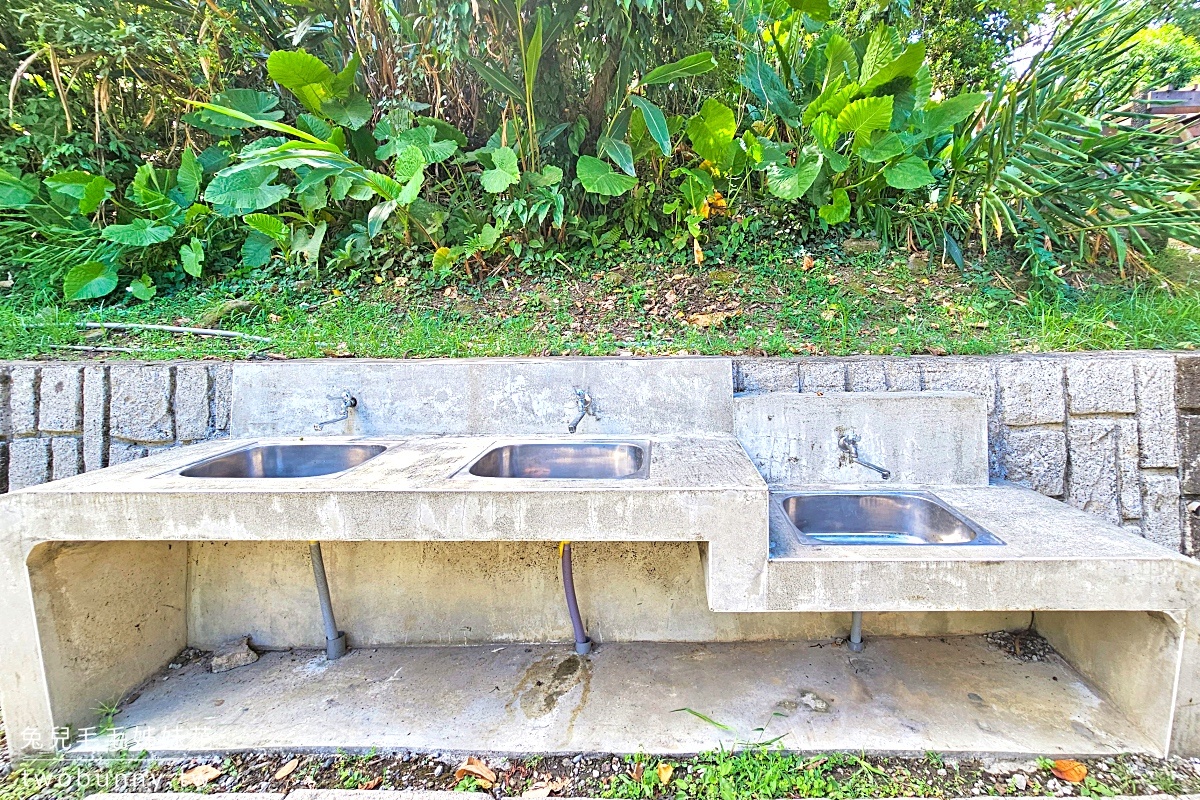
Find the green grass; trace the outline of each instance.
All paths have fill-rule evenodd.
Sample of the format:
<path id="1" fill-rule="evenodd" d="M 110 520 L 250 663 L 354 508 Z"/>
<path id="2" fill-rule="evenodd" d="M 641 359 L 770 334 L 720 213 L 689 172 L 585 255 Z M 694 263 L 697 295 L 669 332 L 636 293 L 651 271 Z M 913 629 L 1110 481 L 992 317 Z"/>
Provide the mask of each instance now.
<path id="1" fill-rule="evenodd" d="M 83 307 L 36 302 L 26 295 L 0 302 L 0 358 L 77 357 L 79 347 L 126 348 L 134 351 L 110 356 L 146 359 L 196 357 L 245 358 L 257 353 L 285 357 L 352 355 L 361 357 L 516 356 L 642 354 L 948 354 L 1164 348 L 1189 350 L 1200 344 L 1200 283 L 1193 280 L 1192 255 L 1170 251 L 1158 276 L 1124 280 L 1072 279 L 1077 286 L 1054 292 L 1033 292 L 997 253 L 962 271 L 951 265 L 906 258 L 900 253 L 845 256 L 837 242 L 804 245 L 771 238 L 730 237 L 698 267 L 689 255 L 649 243 L 625 243 L 494 275 L 482 283 L 435 286 L 424 283 L 422 275 L 366 272 L 355 276 L 327 276 L 321 281 L 287 274 L 229 278 L 140 304 L 132 301 Z M 155 332 L 86 334 L 75 327 L 82 321 L 195 325 L 216 315 L 215 327 L 270 338 L 269 344 Z M 235 298 L 249 307 L 221 316 L 218 311 Z M 1177 281 L 1163 280 L 1169 269 Z"/>

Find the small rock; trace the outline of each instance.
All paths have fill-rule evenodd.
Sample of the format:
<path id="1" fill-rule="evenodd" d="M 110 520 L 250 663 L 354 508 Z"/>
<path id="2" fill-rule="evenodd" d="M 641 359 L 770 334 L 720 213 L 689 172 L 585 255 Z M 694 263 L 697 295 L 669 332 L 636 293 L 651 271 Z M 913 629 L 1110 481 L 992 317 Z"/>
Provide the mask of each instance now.
<path id="1" fill-rule="evenodd" d="M 1028 777 L 1023 773 L 1018 773 L 1012 776 L 1012 783 L 1015 788 L 1020 791 L 1024 791 L 1028 785 Z"/>
<path id="2" fill-rule="evenodd" d="M 943 777 L 947 775 L 948 774 L 947 770 L 943 768 L 939 768 L 938 770 L 937 768 L 936 774 Z"/>
<path id="3" fill-rule="evenodd" d="M 212 658 L 211 669 L 212 673 L 219 673 L 227 671 L 254 663 L 260 658 L 249 646 L 249 637 L 245 636 L 225 644 L 215 650 Z"/>
<path id="4" fill-rule="evenodd" d="M 443 774 L 445 769 L 444 765 L 438 765 L 435 769 L 433 774 L 435 778 L 439 777 Z"/>
<path id="5" fill-rule="evenodd" d="M 829 703 L 818 695 L 811 691 L 805 691 L 800 694 L 798 699 L 800 703 L 815 712 L 828 712 L 829 708 Z"/>
<path id="6" fill-rule="evenodd" d="M 842 250 L 846 253 L 852 255 L 858 255 L 880 251 L 881 244 L 879 240 L 874 239 L 852 238 L 848 238 L 842 242 Z"/>

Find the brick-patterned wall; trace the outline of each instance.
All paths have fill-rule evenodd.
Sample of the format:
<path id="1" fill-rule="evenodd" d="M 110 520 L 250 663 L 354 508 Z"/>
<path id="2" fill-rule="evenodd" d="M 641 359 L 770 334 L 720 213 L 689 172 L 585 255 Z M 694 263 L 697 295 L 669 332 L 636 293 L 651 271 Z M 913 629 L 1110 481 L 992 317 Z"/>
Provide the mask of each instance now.
<path id="1" fill-rule="evenodd" d="M 1098 515 L 1168 547 L 1195 553 L 1195 536 L 1184 538 L 1181 512 L 1179 428 L 1176 417 L 1176 357 L 1170 354 L 1138 352 L 970 357 L 743 359 L 735 360 L 735 391 L 746 393 L 773 391 L 822 392 L 956 390 L 978 395 L 988 401 L 990 473 L 993 478 L 1024 485 Z M 1190 472 L 1194 492 L 1200 493 L 1200 465 Z M 1200 408 L 1199 389 L 1193 402 Z"/>
<path id="2" fill-rule="evenodd" d="M 1182 502 L 1184 518 L 1186 552 L 1200 555 L 1200 355 L 1186 355 L 1179 358 L 1178 363 L 1176 396 L 1179 416 Z"/>
<path id="3" fill-rule="evenodd" d="M 158 450 L 222 435 L 228 428 L 231 369 L 229 365 L 185 362 L 149 364 L 49 364 L 17 363 L 0 366 L 0 489 L 13 490 L 146 456 Z"/>

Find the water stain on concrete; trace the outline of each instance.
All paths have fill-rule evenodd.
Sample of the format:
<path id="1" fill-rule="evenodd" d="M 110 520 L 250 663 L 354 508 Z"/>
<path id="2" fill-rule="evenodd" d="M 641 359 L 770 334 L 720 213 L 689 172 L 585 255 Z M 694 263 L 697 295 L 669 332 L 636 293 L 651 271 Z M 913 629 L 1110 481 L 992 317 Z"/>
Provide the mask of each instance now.
<path id="1" fill-rule="evenodd" d="M 556 709 L 561 698 L 581 683 L 585 683 L 585 691 L 581 696 L 581 705 L 586 696 L 586 684 L 590 682 L 591 670 L 590 662 L 575 654 L 564 657 L 556 653 L 533 662 L 524 672 L 515 689 L 516 701 L 527 718 L 538 718 L 551 713 Z M 578 713 L 578 706 L 573 713 Z"/>

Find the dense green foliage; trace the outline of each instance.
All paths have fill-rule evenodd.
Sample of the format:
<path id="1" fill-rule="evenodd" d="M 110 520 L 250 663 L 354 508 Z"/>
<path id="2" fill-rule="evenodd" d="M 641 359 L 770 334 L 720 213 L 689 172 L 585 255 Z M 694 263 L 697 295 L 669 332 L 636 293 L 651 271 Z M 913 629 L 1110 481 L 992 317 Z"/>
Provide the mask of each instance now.
<path id="1" fill-rule="evenodd" d="M 1170 237 L 1200 246 L 1200 152 L 1177 146 L 1178 130 L 1128 112 L 1141 74 L 1183 74 L 1185 62 L 1147 50 L 1162 10 L 1142 0 L 1091 0 L 1064 16 L 1050 45 L 1021 77 L 1004 76 L 998 65 L 1042 9 L 1038 0 L 1016 1 L 986 14 L 969 4 L 866 0 L 835 6 L 827 0 L 682 0 L 505 0 L 441 4 L 411 0 L 385 6 L 370 0 L 161 0 L 151 3 L 19 0 L 7 6 L 0 62 L 12 75 L 8 129 L 0 138 L 0 274 L 10 272 L 18 293 L 91 302 L 120 291 L 140 300 L 220 275 L 253 280 L 381 271 L 435 285 L 483 276 L 512 263 L 551 265 L 574 247 L 606 247 L 626 236 L 656 235 L 699 263 L 716 246 L 730 212 L 745 206 L 795 223 L 806 233 L 836 232 L 937 253 L 962 266 L 964 249 L 996 242 L 1019 249 L 1036 279 L 1053 283 L 1069 265 L 1141 259 Z M 1164 25 L 1154 32 L 1176 54 L 1188 37 Z"/>

